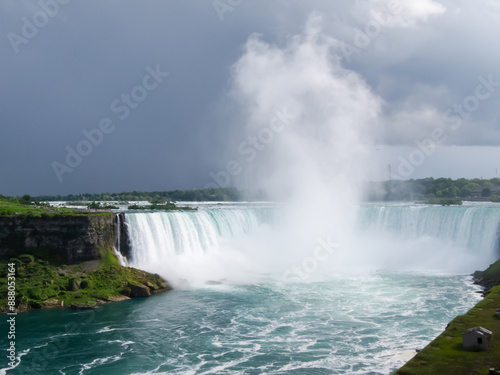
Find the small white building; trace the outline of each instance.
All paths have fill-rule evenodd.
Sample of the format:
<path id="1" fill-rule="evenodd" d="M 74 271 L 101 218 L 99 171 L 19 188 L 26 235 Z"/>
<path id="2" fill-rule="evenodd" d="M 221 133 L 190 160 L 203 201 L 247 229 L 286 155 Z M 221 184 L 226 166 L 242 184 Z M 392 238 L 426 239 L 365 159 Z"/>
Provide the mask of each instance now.
<path id="1" fill-rule="evenodd" d="M 491 337 L 493 333 L 490 331 L 482 327 L 475 327 L 469 329 L 462 334 L 463 345 L 465 349 L 478 348 L 482 350 L 487 350 L 491 343 Z"/>

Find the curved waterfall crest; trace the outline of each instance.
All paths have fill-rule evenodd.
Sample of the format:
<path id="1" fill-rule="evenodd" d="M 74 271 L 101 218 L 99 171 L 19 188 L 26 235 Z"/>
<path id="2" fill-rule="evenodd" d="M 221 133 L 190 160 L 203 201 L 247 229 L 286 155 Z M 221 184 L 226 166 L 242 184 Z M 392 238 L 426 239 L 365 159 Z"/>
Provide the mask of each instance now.
<path id="1" fill-rule="evenodd" d="M 394 236 L 406 239 L 416 239 L 424 237 L 436 238 L 445 241 L 453 242 L 472 251 L 478 251 L 484 254 L 497 250 L 500 231 L 500 207 L 486 205 L 442 206 L 395 204 L 390 205 L 370 204 L 361 208 L 358 218 L 358 229 L 365 232 L 389 233 Z"/>
<path id="2" fill-rule="evenodd" d="M 136 260 L 166 252 L 172 255 L 186 253 L 200 254 L 218 248 L 221 240 L 250 233 L 264 224 L 269 224 L 273 222 L 275 209 L 266 207 L 264 208 L 222 208 L 193 211 L 125 213 L 125 222 L 129 230 L 128 238 L 131 248 L 131 258 Z"/>
<path id="3" fill-rule="evenodd" d="M 127 257 L 131 266 L 168 276 L 174 273 L 178 278 L 187 277 L 182 275 L 209 273 L 208 280 L 226 278 L 227 272 L 242 273 L 252 267 L 254 272 L 279 274 L 307 259 L 315 249 L 291 249 L 295 244 L 288 238 L 286 243 L 280 236 L 294 237 L 281 226 L 284 216 L 280 207 L 239 206 L 229 207 L 206 206 L 194 211 L 142 212 L 124 212 L 120 242 L 122 250 L 126 241 L 129 251 Z M 331 264 L 321 266 L 334 272 L 358 267 L 381 268 L 436 270 L 464 273 L 486 266 L 499 256 L 500 207 L 485 204 L 443 207 L 427 205 L 384 203 L 371 203 L 358 206 L 351 242 L 343 244 L 339 251 L 328 259 Z"/>

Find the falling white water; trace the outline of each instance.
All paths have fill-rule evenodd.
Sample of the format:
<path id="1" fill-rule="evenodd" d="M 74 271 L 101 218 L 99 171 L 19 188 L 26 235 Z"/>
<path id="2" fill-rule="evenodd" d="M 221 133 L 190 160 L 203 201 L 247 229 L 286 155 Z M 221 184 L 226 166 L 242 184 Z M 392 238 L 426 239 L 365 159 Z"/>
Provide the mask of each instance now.
<path id="1" fill-rule="evenodd" d="M 500 207 L 482 203 L 457 206 L 444 207 L 435 205 L 417 205 L 396 203 L 392 204 L 379 204 L 368 204 L 362 208 L 362 214 L 358 216 L 358 226 L 360 230 L 367 232 L 392 234 L 399 238 L 414 240 L 424 237 L 438 238 L 444 241 L 458 243 L 463 247 L 474 251 L 482 256 L 488 256 L 492 249 L 496 247 L 500 220 Z"/>
<path id="2" fill-rule="evenodd" d="M 117 258 L 120 265 L 125 267 L 129 266 L 128 262 L 126 258 L 126 256 L 125 258 L 115 246 L 113 249 L 114 253 Z"/>
<path id="3" fill-rule="evenodd" d="M 126 258 L 121 254 L 120 250 L 121 246 L 120 247 L 121 233 L 121 224 L 122 216 L 120 215 L 115 215 L 115 222 L 114 226 L 115 230 L 115 236 L 113 248 L 114 253 L 118 260 L 120 265 L 124 266 L 128 266 L 128 262 Z"/>
<path id="4" fill-rule="evenodd" d="M 402 269 L 435 270 L 456 273 L 467 274 L 486 267 L 500 256 L 499 240 L 500 207 L 494 204 L 470 203 L 463 206 L 452 206 L 448 207 L 393 203 L 391 204 L 370 204 L 363 207 L 358 218 L 357 229 L 358 235 L 355 247 L 364 255 L 357 261 L 357 265 Z"/>
<path id="5" fill-rule="evenodd" d="M 262 276 L 279 278 L 292 267 L 300 267 L 314 256 L 314 247 L 295 254 L 292 247 L 283 249 L 280 242 L 274 242 L 277 234 L 286 227 L 285 209 L 281 207 L 261 207 L 217 208 L 208 206 L 195 212 L 153 212 L 129 213 L 125 215 L 132 252 L 130 265 L 161 274 L 177 287 L 202 284 L 206 282 L 251 282 Z M 403 204 L 371 204 L 358 207 L 355 238 L 347 244 L 342 244 L 330 257 L 317 260 L 319 264 L 311 279 L 339 273 L 364 272 L 383 269 L 392 270 L 434 271 L 441 273 L 470 273 L 476 269 L 484 268 L 498 257 L 498 231 L 500 220 L 500 207 L 484 205 L 471 205 L 460 207 L 449 207 Z"/>
<path id="6" fill-rule="evenodd" d="M 215 208 L 193 212 L 187 211 L 179 212 L 127 213 L 125 217 L 129 233 L 129 239 L 132 250 L 130 265 L 165 275 L 174 286 L 184 286 L 188 281 L 190 285 L 211 281 L 219 281 L 225 278 L 230 278 L 234 281 L 247 280 L 252 269 L 252 254 L 246 254 L 240 250 L 253 241 L 246 236 L 264 230 L 273 220 L 275 209 L 266 207 L 256 208 Z"/>

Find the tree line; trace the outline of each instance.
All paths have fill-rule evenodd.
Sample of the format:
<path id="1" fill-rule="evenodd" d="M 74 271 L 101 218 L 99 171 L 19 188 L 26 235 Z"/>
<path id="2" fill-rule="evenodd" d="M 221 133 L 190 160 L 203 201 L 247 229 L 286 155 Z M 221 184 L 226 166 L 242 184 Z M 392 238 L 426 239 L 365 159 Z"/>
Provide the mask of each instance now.
<path id="1" fill-rule="evenodd" d="M 449 178 L 431 178 L 403 180 L 393 180 L 378 182 L 364 182 L 365 201 L 403 201 L 428 200 L 436 198 L 451 198 L 470 199 L 472 195 L 478 195 L 496 202 L 500 201 L 500 178 L 484 179 L 468 179 L 462 178 L 454 180 Z M 21 203 L 51 201 L 63 201 L 82 202 L 105 201 L 127 202 L 134 201 L 147 201 L 153 204 L 162 204 L 167 202 L 186 201 L 239 201 L 244 200 L 251 201 L 268 199 L 264 192 L 243 192 L 235 188 L 214 188 L 210 189 L 180 190 L 145 192 L 136 191 L 115 193 L 77 194 L 31 197 L 27 195 L 17 198 Z"/>
<path id="2" fill-rule="evenodd" d="M 417 200 L 440 198 L 453 198 L 470 199 L 478 194 L 483 198 L 489 198 L 493 201 L 498 201 L 498 194 L 495 190 L 500 189 L 500 178 L 484 179 L 468 179 L 462 178 L 454 180 L 449 178 L 425 178 L 423 179 L 399 180 L 392 180 L 381 182 L 373 182 L 367 183 L 366 190 L 366 199 L 372 201 L 377 200 L 394 201 Z"/>
<path id="3" fill-rule="evenodd" d="M 147 201 L 154 204 L 159 204 L 167 202 L 184 201 L 236 201 L 241 200 L 241 193 L 235 188 L 216 188 L 212 189 L 184 190 L 145 192 L 134 191 L 130 192 L 88 194 L 45 196 L 39 196 L 35 198 L 40 201 L 79 201 L 83 202 L 94 201 L 115 201 L 119 202 L 142 201 Z"/>

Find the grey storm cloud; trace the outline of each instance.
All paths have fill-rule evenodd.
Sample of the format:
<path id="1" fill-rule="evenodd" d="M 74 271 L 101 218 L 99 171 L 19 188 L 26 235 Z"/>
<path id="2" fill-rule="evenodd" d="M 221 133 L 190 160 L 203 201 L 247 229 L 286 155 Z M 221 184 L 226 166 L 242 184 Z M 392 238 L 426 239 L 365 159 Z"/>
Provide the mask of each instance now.
<path id="1" fill-rule="evenodd" d="M 330 59 L 339 59 L 343 67 L 358 74 L 381 100 L 380 129 L 374 141 L 383 146 L 412 146 L 418 137 L 429 137 L 435 127 L 444 127 L 447 132 L 446 146 L 497 146 L 500 139 L 499 111 L 500 87 L 494 85 L 490 96 L 475 103 L 472 98 L 481 78 L 500 82 L 500 50 L 495 47 L 495 37 L 500 31 L 500 8 L 495 1 L 481 0 L 474 2 L 443 0 L 402 1 L 376 0 L 349 2 L 320 0 L 232 1 L 103 1 L 55 0 L 25 1 L 5 0 L 0 3 L 0 177 L 0 194 L 58 194 L 134 190 L 159 190 L 201 188 L 210 182 L 210 172 L 220 170 L 227 161 L 227 150 L 234 148 L 234 129 L 243 125 L 230 96 L 233 66 L 241 58 L 245 44 L 252 34 L 260 34 L 263 41 L 279 48 L 301 33 L 311 13 L 323 15 L 323 34 L 335 41 Z M 68 147 L 75 152 L 83 140 L 92 145 L 92 150 L 74 167 L 67 165 Z M 158 67 L 169 74 L 154 90 L 143 88 L 149 68 Z M 114 129 L 91 141 L 86 135 L 99 128 L 102 119 L 111 119 Z M 119 119 L 124 112 L 113 111 L 112 105 L 116 100 L 130 109 L 125 119 Z M 53 169 L 54 161 L 72 169 L 62 174 L 62 183 Z M 460 127 L 453 129 L 449 116 L 460 116 Z M 456 104 L 467 107 L 464 117 L 456 110 L 450 114 Z M 445 174 L 438 169 L 425 169 L 427 173 Z"/>

